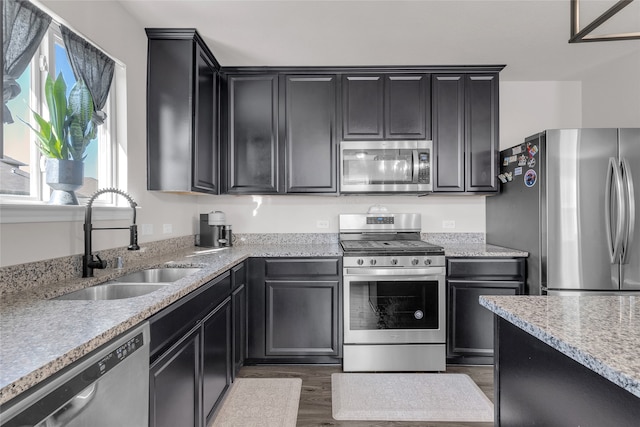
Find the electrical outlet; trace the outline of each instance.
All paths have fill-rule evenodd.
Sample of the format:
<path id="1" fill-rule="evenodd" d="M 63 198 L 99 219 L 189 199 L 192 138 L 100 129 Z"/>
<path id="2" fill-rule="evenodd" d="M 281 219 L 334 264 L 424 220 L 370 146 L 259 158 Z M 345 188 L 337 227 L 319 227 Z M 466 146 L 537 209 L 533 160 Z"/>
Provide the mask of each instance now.
<path id="1" fill-rule="evenodd" d="M 152 235 L 153 233 L 153 225 L 151 224 L 141 224 L 140 227 L 140 231 L 141 235 Z"/>
<path id="2" fill-rule="evenodd" d="M 172 232 L 172 224 L 163 224 L 163 234 L 171 234 Z"/>
<path id="3" fill-rule="evenodd" d="M 317 228 L 322 229 L 328 229 L 329 227 L 329 221 L 327 220 L 318 220 L 316 224 Z"/>
<path id="4" fill-rule="evenodd" d="M 445 229 L 455 229 L 456 225 L 454 220 L 443 220 L 442 223 L 442 228 Z"/>

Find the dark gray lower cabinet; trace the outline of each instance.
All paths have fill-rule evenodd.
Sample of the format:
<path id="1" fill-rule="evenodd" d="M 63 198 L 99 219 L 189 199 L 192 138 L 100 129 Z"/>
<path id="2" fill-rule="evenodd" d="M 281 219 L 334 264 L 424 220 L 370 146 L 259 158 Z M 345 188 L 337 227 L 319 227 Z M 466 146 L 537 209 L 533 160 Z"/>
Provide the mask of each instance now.
<path id="1" fill-rule="evenodd" d="M 249 261 L 248 297 L 249 317 L 249 342 L 247 363 L 340 363 L 342 342 L 341 273 L 341 258 L 254 258 Z"/>
<path id="2" fill-rule="evenodd" d="M 195 328 L 155 361 L 150 367 L 150 410 L 149 425 L 157 427 L 200 426 L 199 415 L 199 380 L 200 328 Z"/>
<path id="3" fill-rule="evenodd" d="M 231 303 L 229 299 L 203 320 L 202 325 L 202 393 L 203 415 L 206 421 L 204 425 L 208 425 L 214 413 L 218 403 L 222 400 L 224 394 L 231 383 Z"/>
<path id="4" fill-rule="evenodd" d="M 233 367 L 233 320 L 236 315 L 232 310 L 237 307 L 232 304 L 232 276 L 230 272 L 226 272 L 153 316 L 149 319 L 151 330 L 150 365 L 150 427 L 188 426 L 203 427 L 209 424 L 231 383 Z M 234 272 L 245 269 L 241 265 L 234 267 Z M 245 314 L 247 308 L 238 308 Z M 246 323 L 236 326 L 243 329 Z"/>
<path id="5" fill-rule="evenodd" d="M 231 300 L 233 318 L 232 321 L 232 361 L 233 365 L 232 374 L 232 380 L 235 380 L 237 374 L 243 365 L 246 358 L 247 350 L 247 302 L 246 271 L 245 262 L 232 269 L 232 284 L 233 288 Z"/>
<path id="6" fill-rule="evenodd" d="M 478 364 L 492 364 L 494 352 L 493 345 L 493 314 L 479 304 L 479 295 L 518 295 L 524 293 L 525 273 L 525 258 L 502 259 L 498 258 L 449 258 L 447 262 L 447 363 Z"/>

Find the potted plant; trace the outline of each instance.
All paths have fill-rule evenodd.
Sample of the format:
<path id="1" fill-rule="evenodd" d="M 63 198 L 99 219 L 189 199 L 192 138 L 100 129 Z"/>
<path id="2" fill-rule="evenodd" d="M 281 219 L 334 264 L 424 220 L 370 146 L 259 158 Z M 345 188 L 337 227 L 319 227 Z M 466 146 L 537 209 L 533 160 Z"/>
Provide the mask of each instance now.
<path id="1" fill-rule="evenodd" d="M 45 167 L 47 184 L 53 189 L 49 202 L 51 204 L 78 205 L 78 201 L 74 191 L 83 186 L 85 150 L 96 134 L 96 127 L 92 120 L 93 112 L 93 102 L 90 92 L 82 80 L 77 81 L 71 90 L 67 100 L 66 95 L 66 84 L 63 77 L 60 73 L 54 82 L 51 76 L 47 76 L 45 87 L 45 97 L 50 118 L 46 120 L 36 112 L 32 111 L 38 128 L 26 123 L 35 133 L 37 139 L 36 143 L 41 153 L 46 159 Z"/>

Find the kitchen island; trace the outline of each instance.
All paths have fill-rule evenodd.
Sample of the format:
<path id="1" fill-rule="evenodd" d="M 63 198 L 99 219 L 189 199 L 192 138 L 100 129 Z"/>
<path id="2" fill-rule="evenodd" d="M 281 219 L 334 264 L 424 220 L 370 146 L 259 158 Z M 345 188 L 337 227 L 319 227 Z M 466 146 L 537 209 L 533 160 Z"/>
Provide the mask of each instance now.
<path id="1" fill-rule="evenodd" d="M 586 426 L 636 426 L 640 417 L 640 359 L 637 352 L 640 347 L 640 296 L 482 296 L 479 303 L 495 314 L 495 425 Z"/>

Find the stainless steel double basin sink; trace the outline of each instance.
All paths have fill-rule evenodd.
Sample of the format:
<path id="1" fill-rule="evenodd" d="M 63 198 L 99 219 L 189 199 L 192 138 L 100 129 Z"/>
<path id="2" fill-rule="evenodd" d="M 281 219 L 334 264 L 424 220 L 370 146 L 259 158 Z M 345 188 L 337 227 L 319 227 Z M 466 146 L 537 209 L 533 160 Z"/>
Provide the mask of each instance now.
<path id="1" fill-rule="evenodd" d="M 166 268 L 156 268 L 137 271 L 107 282 L 68 293 L 55 298 L 57 300 L 111 300 L 131 298 L 141 296 L 162 289 L 176 281 L 199 271 L 199 268 L 180 268 L 168 267 Z"/>

